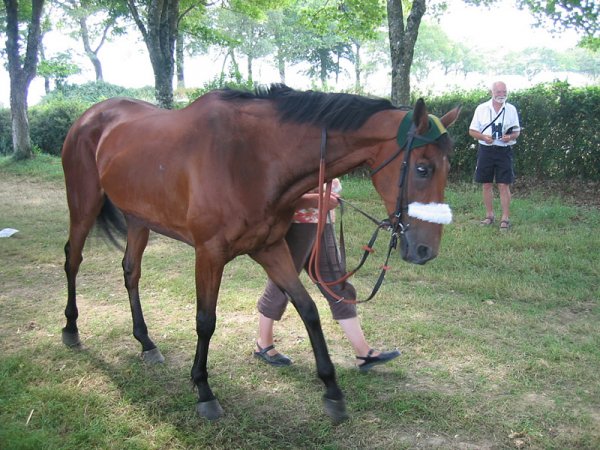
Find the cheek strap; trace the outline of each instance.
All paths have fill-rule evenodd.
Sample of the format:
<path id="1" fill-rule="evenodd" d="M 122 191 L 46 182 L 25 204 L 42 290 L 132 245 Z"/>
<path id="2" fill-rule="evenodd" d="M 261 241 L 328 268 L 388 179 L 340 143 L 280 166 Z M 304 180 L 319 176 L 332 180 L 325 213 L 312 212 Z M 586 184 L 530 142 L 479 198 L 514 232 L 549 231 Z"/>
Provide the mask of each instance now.
<path id="1" fill-rule="evenodd" d="M 414 202 L 408 205 L 408 215 L 417 219 L 438 224 L 448 224 L 452 222 L 452 213 L 448 204 L 432 203 L 428 203 L 426 204 L 418 202 Z"/>

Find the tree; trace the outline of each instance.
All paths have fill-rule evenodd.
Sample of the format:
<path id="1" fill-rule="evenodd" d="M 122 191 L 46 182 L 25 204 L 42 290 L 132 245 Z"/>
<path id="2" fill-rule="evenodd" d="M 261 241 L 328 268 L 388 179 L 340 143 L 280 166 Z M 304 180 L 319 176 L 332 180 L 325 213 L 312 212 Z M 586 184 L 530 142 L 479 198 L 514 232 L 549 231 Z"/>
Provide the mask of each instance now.
<path id="1" fill-rule="evenodd" d="M 539 25 L 543 25 L 548 22 L 552 23 L 553 32 L 560 32 L 568 28 L 573 29 L 581 33 L 584 37 L 581 44 L 586 47 L 597 50 L 600 45 L 600 2 L 592 0 L 518 0 L 518 6 L 528 8 L 537 20 Z"/>
<path id="2" fill-rule="evenodd" d="M 90 61 L 94 68 L 96 81 L 104 81 L 103 72 L 99 52 L 111 34 L 123 34 L 123 28 L 118 25 L 119 20 L 127 14 L 127 7 L 121 0 L 54 0 L 59 4 L 67 22 L 77 30 L 74 34 L 76 38 L 81 40 L 85 54 Z"/>
<path id="3" fill-rule="evenodd" d="M 154 74 L 156 98 L 159 106 L 170 109 L 173 105 L 173 80 L 175 63 L 174 56 L 174 50 L 178 32 L 179 12 L 179 0 L 127 0 L 127 5 L 147 47 Z"/>
<path id="4" fill-rule="evenodd" d="M 424 21 L 420 28 L 419 36 L 416 42 L 413 63 L 411 71 L 418 81 L 419 80 L 427 77 L 431 71 L 433 67 L 441 67 L 445 76 L 451 73 L 467 75 L 470 72 L 484 72 L 485 66 L 481 57 L 478 53 L 473 51 L 464 44 L 452 41 L 448 35 L 436 24 Z"/>
<path id="5" fill-rule="evenodd" d="M 295 3 L 283 11 L 282 17 L 274 17 L 276 25 L 283 24 L 283 30 L 277 30 L 275 25 L 271 27 L 277 51 L 276 57 L 281 74 L 283 70 L 284 59 L 290 62 L 307 62 L 311 65 L 307 72 L 311 76 L 320 80 L 322 88 L 326 88 L 329 76 L 335 73 L 336 79 L 340 75 L 341 67 L 340 60 L 345 59 L 353 63 L 357 89 L 360 89 L 361 65 L 360 50 L 363 43 L 370 39 L 375 39 L 377 31 L 383 21 L 385 10 L 379 0 L 340 0 L 336 1 L 302 0 Z"/>
<path id="6" fill-rule="evenodd" d="M 600 3 L 596 0 L 516 0 L 516 5 L 521 9 L 525 8 L 529 10 L 537 21 L 537 25 L 549 28 L 551 32 L 559 33 L 567 29 L 573 29 L 583 36 L 580 42 L 581 46 L 597 52 L 600 48 Z M 494 4 L 496 0 L 463 0 L 468 4 L 472 4 L 478 6 L 490 6 Z M 550 27 L 546 26 L 550 23 Z"/>
<path id="7" fill-rule="evenodd" d="M 415 44 L 417 40 L 420 23 L 423 16 L 426 10 L 426 0 L 413 0 L 408 17 L 405 23 L 402 0 L 387 0 L 388 21 L 390 44 L 390 54 L 392 66 L 392 76 L 391 99 L 392 103 L 399 104 L 410 104 L 410 73 L 413 60 Z"/>
<path id="8" fill-rule="evenodd" d="M 54 79 L 55 84 L 55 88 L 61 91 L 66 83 L 66 79 L 70 76 L 81 72 L 81 69 L 77 65 L 73 63 L 69 52 L 62 52 L 50 58 L 41 60 L 38 65 L 37 74 L 43 77 L 47 80 Z M 49 94 L 49 85 L 46 89 L 46 94 Z"/>
<path id="9" fill-rule="evenodd" d="M 44 0 L 33 0 L 28 4 L 20 6 L 18 0 L 4 0 L 6 15 L 6 51 L 8 59 L 8 68 L 10 80 L 10 103 L 12 122 L 12 135 L 14 154 L 14 159 L 27 159 L 33 156 L 27 112 L 27 101 L 29 86 L 36 74 L 41 37 L 41 18 L 44 4 Z M 27 24 L 26 47 L 23 55 L 21 51 L 21 39 L 19 27 L 20 23 Z M 23 17 L 23 22 L 19 19 Z"/>
<path id="10" fill-rule="evenodd" d="M 175 46 L 178 37 L 180 24 L 186 15 L 197 9 L 204 9 L 207 5 L 207 1 L 185 0 L 127 0 L 127 4 L 134 20 L 141 33 L 147 48 L 153 69 L 155 81 L 156 98 L 160 106 L 170 109 L 173 105 L 173 81 L 175 66 L 175 58 L 174 54 Z M 230 0 L 222 3 L 235 10 L 244 11 L 250 15 L 260 14 L 264 7 L 270 7 L 278 2 L 275 0 Z M 181 72 L 183 69 L 183 61 L 181 61 Z M 287 0 L 280 1 L 284 4 Z"/>
<path id="11" fill-rule="evenodd" d="M 249 83 L 253 83 L 253 63 L 255 59 L 263 57 L 271 53 L 273 49 L 273 45 L 267 33 L 266 24 L 266 17 L 262 20 L 259 18 L 255 18 L 242 13 L 225 9 L 221 9 L 218 13 L 217 21 L 219 32 L 225 39 L 224 43 L 227 48 L 227 55 L 234 60 L 233 56 L 236 51 L 246 56 L 247 64 L 247 79 Z"/>
<path id="12" fill-rule="evenodd" d="M 355 84 L 355 90 L 359 93 L 362 89 L 362 58 L 361 51 L 362 47 L 366 42 L 378 39 L 378 31 L 384 23 L 386 11 L 382 4 L 379 0 L 343 0 L 339 7 L 339 19 L 338 32 L 343 41 L 352 44 L 345 46 L 347 59 L 354 64 Z"/>

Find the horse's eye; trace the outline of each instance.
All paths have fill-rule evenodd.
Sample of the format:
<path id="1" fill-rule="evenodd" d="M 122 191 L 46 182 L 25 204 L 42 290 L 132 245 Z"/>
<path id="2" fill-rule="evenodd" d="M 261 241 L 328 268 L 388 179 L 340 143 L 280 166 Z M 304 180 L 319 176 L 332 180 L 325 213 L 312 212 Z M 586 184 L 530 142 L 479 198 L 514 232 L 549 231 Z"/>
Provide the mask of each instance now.
<path id="1" fill-rule="evenodd" d="M 429 166 L 422 164 L 418 164 L 416 167 L 416 172 L 418 176 L 422 178 L 426 178 L 429 177 L 431 171 Z"/>

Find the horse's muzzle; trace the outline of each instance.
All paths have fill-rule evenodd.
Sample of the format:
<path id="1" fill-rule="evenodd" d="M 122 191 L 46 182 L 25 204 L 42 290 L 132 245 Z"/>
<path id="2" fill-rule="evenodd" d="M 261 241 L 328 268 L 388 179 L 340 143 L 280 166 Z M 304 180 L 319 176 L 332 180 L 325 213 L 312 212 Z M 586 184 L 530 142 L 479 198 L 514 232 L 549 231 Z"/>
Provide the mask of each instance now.
<path id="1" fill-rule="evenodd" d="M 400 241 L 399 249 L 402 259 L 410 263 L 422 265 L 433 259 L 437 256 L 437 252 L 429 245 L 422 243 L 412 242 L 406 235 L 402 235 Z"/>

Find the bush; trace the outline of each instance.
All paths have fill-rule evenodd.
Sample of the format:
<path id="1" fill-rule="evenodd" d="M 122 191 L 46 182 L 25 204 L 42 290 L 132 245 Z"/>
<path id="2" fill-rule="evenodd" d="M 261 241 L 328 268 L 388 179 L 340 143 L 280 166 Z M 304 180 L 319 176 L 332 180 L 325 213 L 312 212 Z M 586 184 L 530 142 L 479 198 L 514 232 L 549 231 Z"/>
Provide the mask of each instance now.
<path id="1" fill-rule="evenodd" d="M 45 102 L 30 108 L 29 113 L 30 130 L 31 140 L 34 145 L 40 148 L 43 153 L 58 156 L 61 154 L 62 145 L 69 129 L 73 123 L 77 120 L 90 105 L 80 100 L 74 99 L 67 99 L 58 97 L 54 100 Z"/>
<path id="2" fill-rule="evenodd" d="M 555 179 L 579 178 L 589 180 L 600 180 L 600 87 L 572 88 L 566 83 L 559 82 L 550 84 L 540 85 L 526 90 L 509 92 L 509 101 L 516 106 L 519 114 L 522 131 L 515 149 L 515 170 L 518 176 Z M 452 178 L 471 179 L 475 169 L 477 149 L 477 142 L 468 135 L 468 129 L 477 105 L 489 99 L 489 94 L 483 90 L 469 93 L 454 93 L 428 100 L 428 108 L 433 114 L 442 115 L 458 104 L 462 104 L 462 111 L 459 118 L 449 131 L 455 143 L 455 151 L 452 161 L 451 174 Z"/>
<path id="3" fill-rule="evenodd" d="M 109 83 L 103 82 L 89 82 L 81 85 L 65 85 L 59 90 L 55 90 L 43 97 L 41 103 L 50 103 L 58 99 L 72 99 L 91 105 L 110 98 L 117 97 L 131 97 L 151 102 L 155 102 L 154 91 L 154 87 L 134 88 L 127 88 Z"/>
<path id="4" fill-rule="evenodd" d="M 12 134 L 12 120 L 11 116 L 10 109 L 6 108 L 0 108 L 0 155 L 9 155 L 13 153 Z"/>
<path id="5" fill-rule="evenodd" d="M 515 148 L 515 169 L 518 176 L 554 179 L 578 178 L 593 181 L 600 180 L 600 87 L 574 88 L 565 83 L 552 83 L 510 93 L 509 99 L 517 108 L 523 130 Z M 71 124 L 91 105 L 107 98 L 118 96 L 126 96 L 148 100 L 153 91 L 151 88 L 137 89 L 128 89 L 106 83 L 89 83 L 79 86 L 66 86 L 61 93 L 54 93 L 44 98 L 41 104 L 30 108 L 30 124 L 32 143 L 45 153 L 60 155 L 62 143 Z M 449 131 L 455 143 L 455 151 L 452 160 L 451 178 L 464 180 L 472 178 L 476 164 L 477 142 L 468 135 L 468 128 L 477 105 L 489 99 L 488 92 L 479 90 L 468 92 L 454 92 L 439 97 L 425 99 L 429 110 L 433 114 L 441 116 L 457 105 L 462 105 L 462 111 L 459 118 Z M 0 109 L 0 154 L 12 154 L 12 143 L 10 109 Z M 179 94 L 192 101 L 209 89 L 223 87 L 250 88 L 249 82 L 215 79 L 205 87 L 197 90 L 189 89 Z"/>

